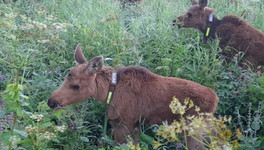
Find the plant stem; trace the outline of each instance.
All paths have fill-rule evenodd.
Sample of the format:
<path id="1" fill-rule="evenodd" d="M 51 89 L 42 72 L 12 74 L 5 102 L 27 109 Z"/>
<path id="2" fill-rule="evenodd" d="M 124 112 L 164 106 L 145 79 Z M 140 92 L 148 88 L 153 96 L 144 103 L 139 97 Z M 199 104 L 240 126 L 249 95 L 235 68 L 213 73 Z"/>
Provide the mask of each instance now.
<path id="1" fill-rule="evenodd" d="M 15 123 L 16 125 L 17 119 L 17 115 L 15 111 L 14 116 L 14 120 L 11 130 L 11 135 L 15 134 L 14 133 Z M 10 142 L 9 145 L 9 150 L 12 150 L 12 142 Z"/>
<path id="2" fill-rule="evenodd" d="M 184 118 L 182 114 L 181 115 L 181 120 L 184 133 L 185 144 L 186 150 L 188 150 L 188 146 L 187 139 L 186 131 L 184 127 L 185 127 Z"/>
<path id="3" fill-rule="evenodd" d="M 39 148 L 39 143 L 38 139 L 39 135 L 39 122 L 37 120 L 37 127 L 36 140 L 36 149 L 38 150 Z"/>
<path id="4" fill-rule="evenodd" d="M 14 112 L 14 120 L 11 130 L 11 134 L 13 137 L 14 133 L 14 129 L 17 121 L 17 117 L 18 117 L 16 112 Z M 16 81 L 15 85 L 15 89 L 19 89 L 18 88 L 19 80 L 19 68 L 15 68 L 17 69 L 17 73 L 15 83 Z M 12 140 L 9 144 L 9 150 L 12 150 Z M 19 92 L 20 91 L 16 90 L 15 92 Z"/>

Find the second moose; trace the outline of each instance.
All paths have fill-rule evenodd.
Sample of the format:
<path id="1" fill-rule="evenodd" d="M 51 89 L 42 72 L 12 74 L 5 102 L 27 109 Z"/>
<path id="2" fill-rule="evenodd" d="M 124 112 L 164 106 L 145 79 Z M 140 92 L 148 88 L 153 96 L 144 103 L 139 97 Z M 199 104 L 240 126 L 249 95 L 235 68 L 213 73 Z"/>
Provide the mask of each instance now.
<path id="1" fill-rule="evenodd" d="M 214 9 L 207 7 L 208 1 L 206 0 L 200 0 L 199 2 L 196 0 L 191 0 L 193 6 L 188 9 L 185 13 L 177 18 L 173 23 L 177 23 L 178 27 L 192 28 L 196 28 L 200 30 L 204 35 L 205 39 L 209 38 L 214 39 L 216 35 L 220 38 L 219 48 L 223 49 L 229 47 L 235 51 L 242 52 L 244 53 L 244 59 L 251 64 L 255 66 L 264 65 L 264 34 L 259 30 L 253 27 L 238 17 L 233 15 L 228 15 L 224 16 L 221 20 L 217 19 L 213 14 L 214 13 Z M 224 55 L 229 56 L 229 57 L 234 55 L 230 52 L 228 52 Z"/>

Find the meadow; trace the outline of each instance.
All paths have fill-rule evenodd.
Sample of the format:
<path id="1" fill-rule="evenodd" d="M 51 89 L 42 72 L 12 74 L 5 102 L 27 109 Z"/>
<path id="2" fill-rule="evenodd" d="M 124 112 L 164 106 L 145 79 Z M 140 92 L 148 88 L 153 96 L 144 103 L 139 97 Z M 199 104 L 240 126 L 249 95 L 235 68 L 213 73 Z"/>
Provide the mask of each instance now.
<path id="1" fill-rule="evenodd" d="M 172 25 L 174 20 L 192 5 L 189 0 L 146 0 L 139 6 L 132 6 L 122 9 L 119 0 L 4 0 L 0 2 L 0 145 L 0 149 L 35 150 L 47 150 L 122 149 L 185 149 L 174 141 L 156 148 L 153 144 L 153 140 L 158 140 L 157 131 L 158 125 L 142 126 L 141 131 L 140 147 L 134 147 L 128 144 L 120 145 L 113 143 L 109 124 L 105 137 L 103 131 L 105 112 L 105 106 L 94 99 L 89 99 L 83 102 L 69 106 L 64 109 L 52 110 L 47 105 L 47 101 L 51 93 L 59 87 L 68 71 L 76 64 L 74 60 L 74 50 L 77 44 L 81 43 L 84 54 L 87 59 L 100 55 L 106 57 L 105 64 L 114 67 L 138 65 L 143 66 L 160 75 L 177 77 L 191 80 L 214 89 L 220 100 L 215 116 L 231 116 L 233 120 L 225 125 L 233 132 L 238 128 L 242 133 L 237 149 L 254 149 L 259 150 L 264 147 L 264 126 L 263 122 L 264 80 L 263 73 L 240 65 L 242 53 L 229 60 L 220 54 L 223 50 L 218 48 L 218 39 L 206 44 L 202 42 L 203 35 L 196 29 L 180 29 Z M 219 19 L 228 14 L 234 14 L 241 17 L 253 26 L 264 32 L 264 0 L 211 0 L 209 6 L 215 9 L 215 14 Z"/>

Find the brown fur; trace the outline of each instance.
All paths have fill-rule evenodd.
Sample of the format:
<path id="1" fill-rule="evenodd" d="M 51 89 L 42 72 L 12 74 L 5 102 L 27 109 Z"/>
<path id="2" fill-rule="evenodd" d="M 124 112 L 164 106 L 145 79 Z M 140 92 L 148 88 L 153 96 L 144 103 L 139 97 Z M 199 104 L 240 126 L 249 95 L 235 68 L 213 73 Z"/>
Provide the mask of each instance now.
<path id="1" fill-rule="evenodd" d="M 75 54 L 75 59 L 79 64 L 73 68 L 65 78 L 64 82 L 60 88 L 51 94 L 48 105 L 53 108 L 61 105 L 64 106 L 91 98 L 95 98 L 105 104 L 111 81 L 111 76 L 112 72 L 117 72 L 117 83 L 114 90 L 110 104 L 107 111 L 108 117 L 113 130 L 114 137 L 117 142 L 124 142 L 125 136 L 130 135 L 139 136 L 139 125 L 141 121 L 148 125 L 156 124 L 160 124 L 164 121 L 172 122 L 174 119 L 178 119 L 177 115 L 172 114 L 169 105 L 175 95 L 182 103 L 186 97 L 193 100 L 195 105 L 199 106 L 202 112 L 214 113 L 217 107 L 219 99 L 213 90 L 197 83 L 188 80 L 171 77 L 166 77 L 155 74 L 143 67 L 137 66 L 120 68 L 116 70 L 110 67 L 103 66 L 103 57 L 99 56 L 92 59 L 87 63 L 82 53 L 80 45 L 78 45 Z M 188 138 L 191 149 L 200 145 L 195 143 L 195 140 L 191 138 Z M 191 109 L 185 114 L 195 114 L 195 111 Z"/>
<path id="2" fill-rule="evenodd" d="M 257 29 L 253 27 L 238 17 L 233 15 L 228 15 L 219 20 L 214 16 L 214 22 L 212 26 L 216 34 L 220 38 L 220 42 L 219 44 L 220 48 L 225 49 L 223 48 L 229 47 L 234 49 L 239 52 L 244 52 L 244 58 L 252 64 L 256 66 L 264 65 L 264 33 Z M 194 0 L 192 2 L 194 5 L 188 9 L 186 13 L 178 17 L 178 21 L 179 21 L 178 25 L 181 27 L 192 28 L 198 28 L 201 32 L 206 33 L 207 23 L 210 14 L 214 12 L 213 8 L 206 7 L 207 4 L 208 3 L 200 0 L 200 4 L 198 6 L 198 2 Z M 232 56 L 232 53 L 227 53 L 226 56 Z M 214 38 L 214 35 L 209 35 L 213 38 Z"/>

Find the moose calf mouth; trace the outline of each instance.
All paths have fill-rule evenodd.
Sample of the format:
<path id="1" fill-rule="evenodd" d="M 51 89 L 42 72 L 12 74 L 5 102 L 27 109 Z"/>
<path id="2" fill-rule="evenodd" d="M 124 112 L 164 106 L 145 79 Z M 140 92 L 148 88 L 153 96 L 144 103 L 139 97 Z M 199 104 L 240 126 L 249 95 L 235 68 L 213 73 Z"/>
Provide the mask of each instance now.
<path id="1" fill-rule="evenodd" d="M 58 103 L 50 99 L 48 101 L 48 106 L 53 109 L 58 107 L 59 106 Z"/>

